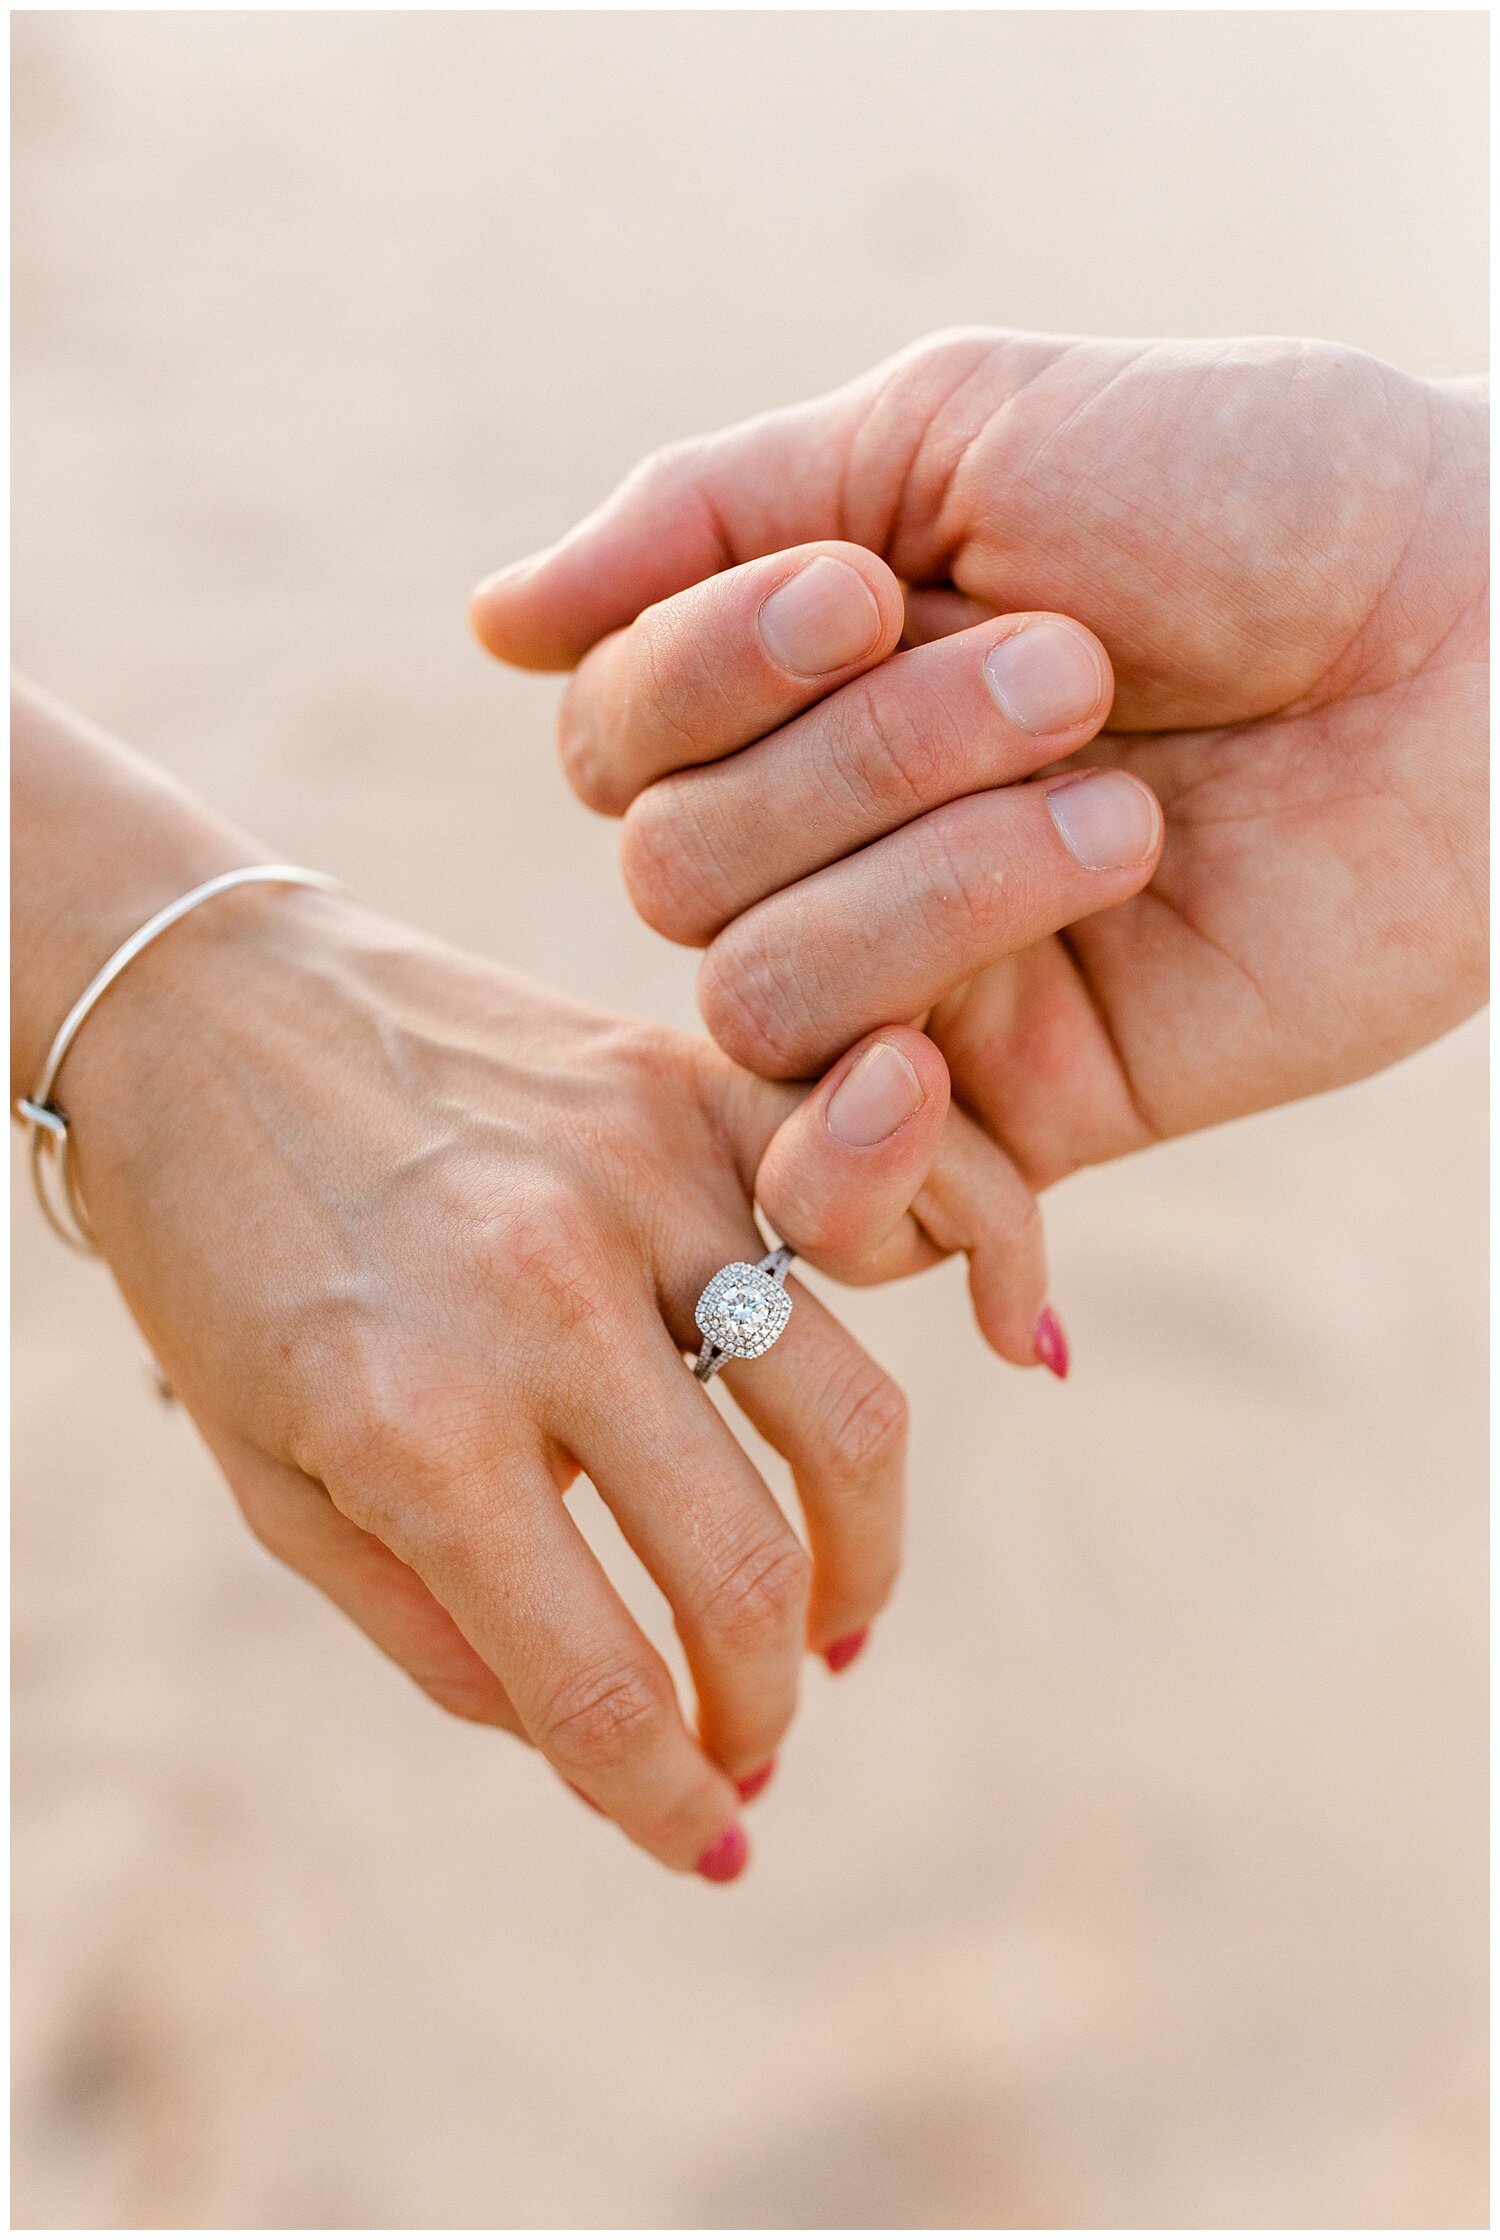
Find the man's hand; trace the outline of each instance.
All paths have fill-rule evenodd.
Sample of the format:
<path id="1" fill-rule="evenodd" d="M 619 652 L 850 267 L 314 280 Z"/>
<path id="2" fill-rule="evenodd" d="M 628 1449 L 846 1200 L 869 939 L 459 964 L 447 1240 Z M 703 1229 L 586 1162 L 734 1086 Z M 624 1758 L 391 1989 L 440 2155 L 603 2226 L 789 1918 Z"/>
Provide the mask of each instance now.
<path id="1" fill-rule="evenodd" d="M 875 1020 L 931 1013 L 958 1095 L 1033 1186 L 1165 1136 L 1357 1078 L 1434 1038 L 1483 999 L 1485 423 L 1475 388 L 1419 382 L 1348 349 L 1295 342 L 1125 344 L 983 333 L 936 337 L 828 398 L 659 455 L 556 548 L 480 587 L 473 616 L 487 647 L 524 666 L 582 665 L 564 710 L 564 753 L 587 800 L 628 817 L 626 869 L 646 914 L 678 938 L 706 942 L 704 1012 L 729 1052 L 764 1073 L 809 1072 Z M 1114 704 L 1063 688 L 1066 616 L 1097 637 L 1113 666 Z M 1139 784 L 1079 778 L 1059 793 L 1036 771 L 1109 764 Z M 772 597 L 801 574 L 803 613 L 778 635 Z M 1166 812 L 1160 864 L 1144 784 Z M 995 677 L 1010 643 L 1019 682 Z"/>

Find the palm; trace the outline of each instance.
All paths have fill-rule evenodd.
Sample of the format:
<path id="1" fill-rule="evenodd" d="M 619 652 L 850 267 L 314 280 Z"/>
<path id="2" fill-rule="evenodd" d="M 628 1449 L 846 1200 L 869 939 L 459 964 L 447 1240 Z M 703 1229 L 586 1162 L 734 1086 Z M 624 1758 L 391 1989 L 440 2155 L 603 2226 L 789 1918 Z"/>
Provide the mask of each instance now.
<path id="1" fill-rule="evenodd" d="M 994 611 L 1056 606 L 1086 621 L 1109 646 L 1119 681 L 1112 729 L 1090 758 L 1124 761 L 1156 788 L 1168 817 L 1163 864 L 1144 895 L 994 966 L 941 1003 L 933 1022 L 961 1095 L 1037 1183 L 1146 1142 L 1356 1077 L 1444 1030 L 1477 1001 L 1481 954 L 1482 454 L 1441 394 L 1355 354 L 1295 345 L 1131 345 L 988 337 L 930 344 L 849 393 L 850 461 L 878 456 L 882 434 L 921 419 L 927 433 L 891 504 L 878 470 L 853 483 L 845 533 L 875 544 L 914 586 L 947 585 Z M 861 489 L 887 510 L 884 535 L 861 512 Z M 1472 754 L 1433 753 L 1440 739 L 1474 741 Z M 1454 535 L 1472 496 L 1473 536 Z"/>

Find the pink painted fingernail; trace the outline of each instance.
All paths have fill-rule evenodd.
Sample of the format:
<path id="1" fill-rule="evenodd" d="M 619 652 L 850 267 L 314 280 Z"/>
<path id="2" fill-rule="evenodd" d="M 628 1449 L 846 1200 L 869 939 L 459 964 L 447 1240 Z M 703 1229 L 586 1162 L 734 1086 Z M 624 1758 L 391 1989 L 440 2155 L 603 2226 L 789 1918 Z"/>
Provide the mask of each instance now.
<path id="1" fill-rule="evenodd" d="M 735 1880 L 743 1871 L 749 1859 L 749 1844 L 745 1833 L 737 1824 L 727 1829 L 706 1849 L 697 1862 L 695 1870 L 699 1876 L 716 1883 L 725 1883 Z"/>
<path id="2" fill-rule="evenodd" d="M 872 652 L 881 634 L 881 613 L 874 596 L 863 576 L 847 563 L 822 554 L 792 576 L 764 601 L 758 618 L 761 637 L 773 660 L 785 670 L 805 678 L 836 671 Z"/>
<path id="3" fill-rule="evenodd" d="M 867 1627 L 832 1644 L 824 1651 L 824 1659 L 831 1672 L 835 1674 L 842 1672 L 859 1656 L 868 1639 L 869 1631 Z"/>
<path id="4" fill-rule="evenodd" d="M 1040 1315 L 1034 1328 L 1034 1347 L 1037 1360 L 1059 1379 L 1065 1379 L 1068 1374 L 1070 1358 L 1067 1340 L 1057 1316 L 1049 1305 Z"/>
<path id="5" fill-rule="evenodd" d="M 748 1803 L 760 1794 L 768 1784 L 774 1772 L 776 1762 L 774 1757 L 756 1772 L 735 1783 L 741 1801 Z"/>

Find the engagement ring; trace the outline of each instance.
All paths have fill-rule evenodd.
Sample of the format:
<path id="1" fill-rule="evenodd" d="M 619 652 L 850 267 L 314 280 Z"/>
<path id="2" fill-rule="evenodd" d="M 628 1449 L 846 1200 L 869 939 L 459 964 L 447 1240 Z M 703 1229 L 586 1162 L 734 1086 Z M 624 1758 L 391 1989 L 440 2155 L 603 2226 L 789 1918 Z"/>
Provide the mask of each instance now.
<path id="1" fill-rule="evenodd" d="M 793 1308 L 782 1281 L 795 1253 L 781 1245 L 755 1266 L 738 1260 L 725 1266 L 708 1283 L 696 1304 L 695 1322 L 706 1342 L 692 1369 L 696 1378 L 706 1383 L 729 1359 L 754 1359 L 767 1351 L 781 1335 Z"/>

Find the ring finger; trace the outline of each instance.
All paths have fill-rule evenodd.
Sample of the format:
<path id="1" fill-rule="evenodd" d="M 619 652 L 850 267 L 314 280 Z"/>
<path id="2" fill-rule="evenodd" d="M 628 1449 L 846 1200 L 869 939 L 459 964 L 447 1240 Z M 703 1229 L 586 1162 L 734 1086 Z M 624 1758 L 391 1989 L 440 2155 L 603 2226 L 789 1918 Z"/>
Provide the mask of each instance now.
<path id="1" fill-rule="evenodd" d="M 866 1627 L 888 1598 L 899 1566 L 903 1514 L 907 1405 L 899 1388 L 824 1305 L 793 1276 L 786 1284 L 794 1309 L 775 1345 L 755 1360 L 729 1360 L 720 1375 L 740 1411 L 789 1464 L 803 1512 L 813 1559 L 810 1603 L 798 1651 L 805 1645 L 824 1655 Z M 690 1310 L 672 1298 L 664 1302 L 672 1348 L 696 1343 Z M 727 1428 L 679 1369 L 678 1383 L 728 1438 Z M 761 1258 L 759 1238 L 741 1248 L 747 1261 Z"/>
<path id="2" fill-rule="evenodd" d="M 807 1645 L 840 1670 L 889 1598 L 899 1569 L 903 1524 L 907 1405 L 901 1391 L 812 1293 L 793 1279 L 787 1286 L 795 1301 L 793 1314 L 772 1350 L 758 1360 L 728 1363 L 721 1375 L 739 1410 L 789 1464 L 805 1520 L 813 1561 L 812 1593 L 806 1628 Z"/>
<path id="3" fill-rule="evenodd" d="M 698 1695 L 700 1736 L 708 1753 L 739 1784 L 762 1776 L 795 1712 L 811 1577 L 808 1557 L 765 1483 L 684 1363 L 653 1307 L 648 1322 L 621 1332 L 593 1382 L 570 1390 L 555 1432 L 579 1461 L 671 1606 Z"/>

